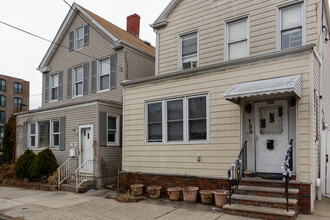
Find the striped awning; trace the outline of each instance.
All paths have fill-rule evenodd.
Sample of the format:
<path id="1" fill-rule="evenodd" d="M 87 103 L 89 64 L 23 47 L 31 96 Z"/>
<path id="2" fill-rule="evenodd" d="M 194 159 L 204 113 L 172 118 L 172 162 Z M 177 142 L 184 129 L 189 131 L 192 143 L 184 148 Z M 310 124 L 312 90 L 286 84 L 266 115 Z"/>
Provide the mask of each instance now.
<path id="1" fill-rule="evenodd" d="M 277 78 L 247 82 L 241 83 L 236 85 L 230 89 L 226 91 L 223 95 L 225 99 L 238 104 L 238 99 L 241 98 L 257 96 L 261 96 L 282 93 L 295 93 L 300 99 L 302 94 L 302 90 L 301 75 L 292 75 L 294 76 L 289 76 Z"/>

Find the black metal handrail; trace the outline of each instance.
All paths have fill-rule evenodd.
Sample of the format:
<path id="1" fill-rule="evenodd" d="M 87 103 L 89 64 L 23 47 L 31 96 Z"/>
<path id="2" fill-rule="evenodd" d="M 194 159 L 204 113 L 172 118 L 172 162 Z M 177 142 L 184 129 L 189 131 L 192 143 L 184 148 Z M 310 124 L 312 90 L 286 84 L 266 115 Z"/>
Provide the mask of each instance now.
<path id="1" fill-rule="evenodd" d="M 282 166 L 283 172 L 283 177 L 285 181 L 285 189 L 286 203 L 287 211 L 289 211 L 289 181 L 291 180 L 292 164 L 292 155 L 293 139 L 291 139 L 291 140 L 288 147 L 285 158 L 283 168 Z"/>
<path id="2" fill-rule="evenodd" d="M 232 195 L 238 187 L 242 178 L 244 178 L 244 171 L 246 170 L 247 166 L 247 142 L 246 140 L 237 158 L 234 162 L 231 167 L 228 171 L 229 194 L 229 203 L 231 206 L 231 197 Z"/>

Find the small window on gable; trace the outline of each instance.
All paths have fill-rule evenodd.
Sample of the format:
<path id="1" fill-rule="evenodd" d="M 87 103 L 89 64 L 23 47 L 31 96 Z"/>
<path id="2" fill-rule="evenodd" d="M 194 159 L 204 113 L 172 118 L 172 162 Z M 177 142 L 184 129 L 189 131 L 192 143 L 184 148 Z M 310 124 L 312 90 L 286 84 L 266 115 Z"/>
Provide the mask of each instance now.
<path id="1" fill-rule="evenodd" d="M 286 49 L 294 47 L 301 46 L 303 43 L 303 5 L 304 4 L 300 3 L 299 4 L 295 4 L 293 5 L 280 8 L 279 16 L 280 30 L 280 48 L 282 49 Z"/>
<path id="2" fill-rule="evenodd" d="M 197 67 L 198 63 L 198 34 L 199 33 L 195 32 L 189 34 L 181 35 L 180 40 L 180 53 L 181 51 L 180 58 L 180 69 L 186 69 L 193 68 Z"/>
<path id="3" fill-rule="evenodd" d="M 21 83 L 15 82 L 14 85 L 14 93 L 18 94 L 22 94 L 23 92 L 23 85 Z"/>
<path id="4" fill-rule="evenodd" d="M 2 91 L 6 91 L 6 80 L 2 79 L 0 79 L 0 90 Z"/>
<path id="5" fill-rule="evenodd" d="M 108 90 L 110 89 L 110 58 L 108 58 L 99 61 L 99 76 L 98 82 L 99 80 L 99 87 L 98 85 L 99 91 Z"/>
<path id="6" fill-rule="evenodd" d="M 227 43 L 226 47 L 227 49 L 227 55 L 226 53 L 227 60 L 231 60 L 236 59 L 247 57 L 249 53 L 249 49 L 248 38 L 249 35 L 248 30 L 248 17 L 230 22 L 227 23 L 227 37 L 226 35 Z"/>
<path id="7" fill-rule="evenodd" d="M 58 98 L 58 91 L 59 79 L 59 75 L 57 72 L 56 74 L 52 74 L 51 77 L 51 100 L 57 100 Z"/>
<path id="8" fill-rule="evenodd" d="M 76 50 L 78 50 L 82 48 L 83 48 L 84 44 L 84 28 L 82 27 L 83 28 L 76 29 Z"/>

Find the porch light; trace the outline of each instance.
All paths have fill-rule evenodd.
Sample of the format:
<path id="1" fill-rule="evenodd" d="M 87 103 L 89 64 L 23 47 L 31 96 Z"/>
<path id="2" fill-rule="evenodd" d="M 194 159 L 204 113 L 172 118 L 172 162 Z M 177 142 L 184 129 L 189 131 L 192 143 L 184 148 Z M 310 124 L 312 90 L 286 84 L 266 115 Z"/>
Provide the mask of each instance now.
<path id="1" fill-rule="evenodd" d="M 246 114 L 247 112 L 248 114 L 251 113 L 252 107 L 252 105 L 251 104 L 247 104 L 245 107 Z"/>

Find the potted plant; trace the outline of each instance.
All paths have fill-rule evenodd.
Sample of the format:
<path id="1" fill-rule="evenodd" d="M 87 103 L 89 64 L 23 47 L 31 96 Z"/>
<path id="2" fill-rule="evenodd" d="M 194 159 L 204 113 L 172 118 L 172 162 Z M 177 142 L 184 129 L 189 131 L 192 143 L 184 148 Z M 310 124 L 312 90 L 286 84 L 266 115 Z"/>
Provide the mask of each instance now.
<path id="1" fill-rule="evenodd" d="M 197 199 L 197 196 L 199 189 L 200 188 L 192 186 L 188 186 L 183 189 L 183 194 L 184 202 L 193 203 L 195 203 Z"/>
<path id="2" fill-rule="evenodd" d="M 179 187 L 171 187 L 167 189 L 169 197 L 170 197 L 170 200 L 174 201 L 178 201 L 180 198 L 182 189 Z"/>
<path id="3" fill-rule="evenodd" d="M 144 185 L 142 184 L 132 184 L 131 187 L 131 192 L 133 196 L 139 196 L 143 195 L 143 189 Z"/>
<path id="4" fill-rule="evenodd" d="M 201 198 L 202 205 L 203 204 L 211 204 L 213 201 L 213 191 L 211 190 L 205 190 L 201 182 L 201 180 L 199 180 L 200 188 L 201 190 L 199 191 Z"/>
<path id="5" fill-rule="evenodd" d="M 148 194 L 149 192 L 149 197 L 153 199 L 158 199 L 160 197 L 161 193 L 161 186 L 149 186 L 147 189 Z"/>
<path id="6" fill-rule="evenodd" d="M 216 206 L 222 208 L 226 203 L 227 205 L 228 195 L 228 190 L 214 190 L 213 193 L 214 193 Z"/>

